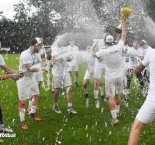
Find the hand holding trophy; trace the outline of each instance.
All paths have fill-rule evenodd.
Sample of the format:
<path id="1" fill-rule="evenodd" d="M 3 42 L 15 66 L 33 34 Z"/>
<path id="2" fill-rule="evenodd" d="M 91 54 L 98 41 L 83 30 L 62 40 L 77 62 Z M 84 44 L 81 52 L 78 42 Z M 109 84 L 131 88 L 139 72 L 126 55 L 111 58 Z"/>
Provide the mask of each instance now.
<path id="1" fill-rule="evenodd" d="M 125 6 L 123 7 L 122 7 L 120 11 L 121 19 L 122 21 L 126 21 L 129 17 L 133 11 L 133 9 Z M 122 27 L 121 24 L 115 29 L 115 32 L 121 34 L 121 30 L 122 32 L 121 27 Z"/>

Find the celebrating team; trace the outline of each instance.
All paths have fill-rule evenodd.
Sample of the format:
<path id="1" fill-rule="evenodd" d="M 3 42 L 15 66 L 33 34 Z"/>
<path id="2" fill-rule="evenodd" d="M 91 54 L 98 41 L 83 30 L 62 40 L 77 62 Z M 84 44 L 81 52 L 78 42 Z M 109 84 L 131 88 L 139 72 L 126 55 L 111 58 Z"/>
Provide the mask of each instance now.
<path id="1" fill-rule="evenodd" d="M 131 80 L 134 74 L 138 78 L 143 96 L 147 97 L 144 104 L 137 115 L 130 134 L 129 145 L 133 144 L 137 145 L 138 143 L 140 133 L 147 124 L 152 122 L 155 117 L 154 115 L 155 109 L 153 96 L 154 94 L 154 63 L 155 58 L 154 51 L 144 39 L 139 44 L 137 40 L 133 40 L 133 47 L 130 47 L 125 43 L 126 39 L 126 33 L 125 28 L 126 22 L 122 19 L 122 32 L 120 40 L 115 41 L 113 36 L 109 34 L 104 34 L 103 39 L 99 40 L 96 39 L 93 45 L 88 46 L 84 56 L 83 55 L 83 60 L 86 71 L 83 82 L 84 96 L 86 100 L 86 106 L 89 107 L 89 103 L 90 91 L 88 94 L 88 85 L 91 77 L 94 77 L 94 100 L 96 108 L 100 108 L 100 103 L 98 95 L 100 89 L 101 100 L 108 102 L 108 103 L 112 117 L 112 125 L 118 124 L 120 112 L 121 99 L 120 95 L 123 94 L 123 100 L 126 106 L 130 87 Z M 36 121 L 42 121 L 37 115 L 37 105 L 39 101 L 39 93 L 40 95 L 39 85 L 42 80 L 42 71 L 48 71 L 49 66 L 48 63 L 42 61 L 41 52 L 43 44 L 43 38 L 34 38 L 31 42 L 31 46 L 26 50 L 21 53 L 20 58 L 19 71 L 15 71 L 8 68 L 5 64 L 3 57 L 0 54 L 0 65 L 8 75 L 0 75 L 0 80 L 11 78 L 16 80 L 17 84 L 19 100 L 19 114 L 21 123 L 21 127 L 24 131 L 29 129 L 28 125 L 25 120 L 25 108 L 26 102 L 29 98 L 29 104 L 28 115 L 32 117 Z M 53 46 L 51 51 L 52 58 L 50 62 L 52 64 L 53 100 L 53 110 L 57 113 L 61 113 L 58 107 L 58 97 L 61 90 L 66 91 L 68 106 L 67 111 L 71 114 L 76 115 L 77 113 L 72 106 L 72 84 L 71 77 L 73 70 L 75 73 L 75 85 L 79 87 L 78 78 L 78 64 L 79 48 L 75 45 L 73 40 L 70 41 L 70 45 L 66 47 L 63 46 L 63 39 L 62 39 Z M 2 119 L 2 110 L 0 107 L 0 131 L 12 132 L 12 130 L 5 126 Z M 104 89 L 102 81 L 102 75 L 105 79 L 105 88 L 106 92 L 104 94 Z"/>

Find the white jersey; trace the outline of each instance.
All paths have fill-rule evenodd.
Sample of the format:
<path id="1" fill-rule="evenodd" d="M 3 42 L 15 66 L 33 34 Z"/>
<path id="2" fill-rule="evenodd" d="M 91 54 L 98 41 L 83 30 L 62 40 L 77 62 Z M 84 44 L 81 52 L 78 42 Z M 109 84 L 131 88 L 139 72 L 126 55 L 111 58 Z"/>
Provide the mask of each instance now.
<path id="1" fill-rule="evenodd" d="M 129 68 L 133 69 L 134 68 L 139 64 L 138 58 L 141 56 L 143 56 L 143 52 L 141 48 L 134 49 L 136 48 L 131 47 L 127 53 L 127 56 L 129 56 L 130 60 L 129 59 L 130 63 Z"/>
<path id="2" fill-rule="evenodd" d="M 103 61 L 98 61 L 98 59 L 96 59 L 95 62 L 95 69 L 98 69 L 103 70 L 105 67 L 104 59 Z M 101 49 L 105 49 L 104 40 L 102 39 L 96 39 L 99 41 L 98 46 L 98 51 L 103 50 Z M 95 39 L 94 39 L 95 41 L 97 40 Z"/>
<path id="3" fill-rule="evenodd" d="M 21 53 L 20 58 L 19 70 L 27 70 L 27 67 L 24 65 L 28 64 L 32 64 L 32 67 L 35 63 L 36 64 L 41 61 L 40 55 L 36 53 L 34 54 L 33 55 L 31 51 L 30 48 L 26 50 Z M 31 79 L 33 76 L 33 72 L 28 72 L 30 73 L 27 73 L 24 77 L 28 79 Z"/>
<path id="4" fill-rule="evenodd" d="M 67 45 L 67 50 L 71 52 L 73 57 L 72 61 L 68 62 L 68 66 L 77 66 L 78 64 L 78 58 L 79 48 L 77 46 L 73 46 L 73 48 L 70 44 L 68 47 Z"/>
<path id="5" fill-rule="evenodd" d="M 143 56 L 145 57 L 148 52 L 153 48 L 149 46 L 149 47 L 145 49 L 141 49 L 143 50 Z"/>
<path id="6" fill-rule="evenodd" d="M 105 67 L 106 72 L 105 77 L 110 79 L 117 78 L 123 76 L 122 61 L 122 52 L 124 45 L 124 43 L 121 39 L 118 44 L 113 46 L 108 47 L 106 50 L 102 50 L 96 53 L 97 58 L 98 57 L 102 57 L 102 56 L 104 57 Z"/>
<path id="7" fill-rule="evenodd" d="M 148 92 L 148 97 L 145 99 L 151 101 L 155 101 L 155 49 L 153 49 L 149 51 L 146 55 L 143 61 L 142 62 L 143 65 L 145 66 L 149 66 L 150 68 L 150 80 L 149 78 L 150 82 L 150 88 Z"/>
<path id="8" fill-rule="evenodd" d="M 91 69 L 94 70 L 95 62 L 95 58 L 92 54 L 91 52 L 85 52 L 87 53 L 83 56 L 83 60 L 86 65 Z"/>
<path id="9" fill-rule="evenodd" d="M 2 55 L 0 55 L 0 66 L 4 66 L 5 64 L 4 57 L 3 59 Z"/>
<path id="10" fill-rule="evenodd" d="M 33 67 L 41 67 L 42 58 L 40 57 L 44 54 L 44 50 L 42 49 L 40 49 L 39 53 L 36 53 L 35 56 L 36 58 L 33 64 Z M 35 78 L 37 81 L 41 81 L 42 79 L 42 70 L 41 70 L 37 72 L 33 72 L 33 74 Z"/>
<path id="11" fill-rule="evenodd" d="M 100 50 L 104 48 L 105 48 L 105 46 L 104 39 L 93 39 L 93 41 L 99 40 L 98 41 L 98 49 Z"/>
<path id="12" fill-rule="evenodd" d="M 144 59 L 145 57 L 150 50 L 152 50 L 152 47 L 149 46 L 147 49 L 142 49 L 143 51 L 143 53 Z M 150 69 L 148 65 L 146 68 L 149 73 L 150 71 Z"/>
<path id="13" fill-rule="evenodd" d="M 55 63 L 53 66 L 52 70 L 52 74 L 55 76 L 65 76 L 68 72 L 68 67 L 66 59 L 66 55 L 64 55 L 64 57 L 59 58 Z M 56 46 L 52 48 L 52 58 L 55 56 L 60 54 L 64 52 L 65 51 L 65 47 L 60 47 Z"/>

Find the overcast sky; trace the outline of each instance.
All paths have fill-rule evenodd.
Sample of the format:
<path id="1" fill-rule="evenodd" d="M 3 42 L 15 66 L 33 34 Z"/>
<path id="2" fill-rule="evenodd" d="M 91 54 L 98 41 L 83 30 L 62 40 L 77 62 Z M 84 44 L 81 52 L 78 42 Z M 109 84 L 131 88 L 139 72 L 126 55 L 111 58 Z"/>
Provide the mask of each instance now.
<path id="1" fill-rule="evenodd" d="M 13 17 L 15 14 L 13 5 L 16 4 L 20 3 L 18 2 L 23 2 L 28 0 L 0 0 L 0 11 L 3 11 L 3 14 L 1 14 L 8 18 L 13 19 Z"/>
<path id="2" fill-rule="evenodd" d="M 23 1 L 21 0 L 0 0 L 0 11 L 3 11 L 3 14 L 1 14 L 11 19 L 13 19 L 14 14 L 15 14 L 13 5 L 19 3 L 19 1 Z"/>

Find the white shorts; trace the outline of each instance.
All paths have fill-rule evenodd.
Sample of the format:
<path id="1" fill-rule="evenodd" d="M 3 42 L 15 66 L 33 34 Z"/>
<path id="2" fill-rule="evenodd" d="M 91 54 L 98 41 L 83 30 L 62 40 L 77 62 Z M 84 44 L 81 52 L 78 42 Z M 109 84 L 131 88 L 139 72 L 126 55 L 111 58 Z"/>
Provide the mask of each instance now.
<path id="1" fill-rule="evenodd" d="M 114 96 L 118 94 L 121 94 L 123 90 L 123 78 L 121 77 L 118 78 L 110 79 L 105 78 L 105 86 L 106 94 L 109 98 L 109 96 Z"/>
<path id="2" fill-rule="evenodd" d="M 127 76 L 128 71 L 128 67 L 127 66 L 123 66 L 123 77 Z"/>
<path id="3" fill-rule="evenodd" d="M 155 116 L 155 102 L 148 101 L 146 100 L 140 109 L 136 117 L 136 119 L 137 119 L 142 122 L 146 124 L 148 124 L 152 122 L 154 120 Z"/>
<path id="4" fill-rule="evenodd" d="M 39 85 L 39 82 L 43 81 L 43 76 L 42 71 L 37 72 L 33 73 L 35 79 L 36 79 L 38 83 Z"/>
<path id="5" fill-rule="evenodd" d="M 69 72 L 76 71 L 78 71 L 78 65 L 74 66 L 69 66 L 68 69 Z"/>
<path id="6" fill-rule="evenodd" d="M 88 70 L 87 69 L 84 77 L 84 80 L 90 80 L 93 75 L 93 73 L 90 74 Z"/>
<path id="7" fill-rule="evenodd" d="M 34 95 L 38 95 L 40 94 L 37 82 L 35 78 L 29 79 L 20 78 L 17 82 L 17 83 L 18 92 L 19 100 L 26 100 L 30 97 Z"/>
<path id="8" fill-rule="evenodd" d="M 53 76 L 54 89 L 55 88 L 60 88 L 67 87 L 72 85 L 71 80 L 69 73 L 68 73 L 64 76 Z"/>
<path id="9" fill-rule="evenodd" d="M 105 75 L 105 69 L 103 67 L 102 69 L 98 67 L 95 67 L 94 70 L 94 78 L 97 79 L 101 79 L 102 75 L 106 76 Z"/>

